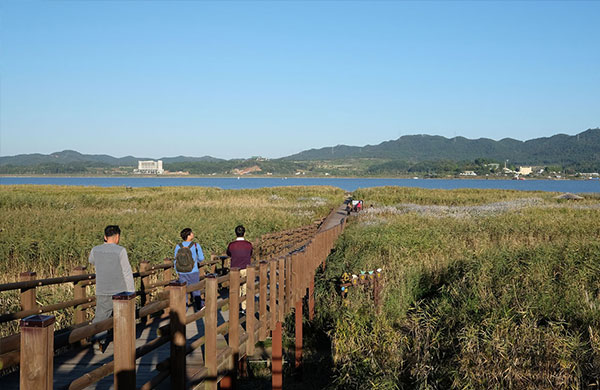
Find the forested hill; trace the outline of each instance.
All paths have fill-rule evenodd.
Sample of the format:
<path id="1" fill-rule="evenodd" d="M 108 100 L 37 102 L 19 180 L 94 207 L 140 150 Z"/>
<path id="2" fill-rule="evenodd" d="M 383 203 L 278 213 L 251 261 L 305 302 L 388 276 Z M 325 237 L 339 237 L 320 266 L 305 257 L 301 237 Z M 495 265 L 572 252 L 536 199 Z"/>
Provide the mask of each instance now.
<path id="1" fill-rule="evenodd" d="M 66 150 L 48 155 L 40 154 L 25 154 L 0 157 L 0 165 L 29 166 L 44 164 L 82 164 L 90 166 L 133 166 L 137 167 L 139 160 L 154 160 L 153 158 L 149 158 L 129 156 L 118 158 L 107 155 L 96 155 L 84 154 L 71 150 Z M 166 164 L 170 163 L 193 162 L 217 162 L 223 160 L 208 156 L 197 157 L 176 156 L 178 157 L 165 157 L 160 159 Z"/>
<path id="2" fill-rule="evenodd" d="M 440 136 L 420 135 L 404 136 L 396 140 L 360 147 L 343 145 L 310 150 L 279 159 L 265 159 L 258 157 L 246 159 L 223 160 L 208 156 L 200 157 L 163 157 L 164 168 L 171 172 L 186 172 L 203 175 L 222 174 L 240 175 L 247 170 L 253 174 L 268 174 L 289 175 L 298 174 L 352 176 L 411 174 L 426 173 L 430 175 L 457 174 L 465 170 L 472 170 L 481 173 L 489 173 L 490 168 L 485 164 L 493 162 L 502 164 L 509 160 L 509 166 L 528 165 L 551 167 L 554 172 L 566 169 L 570 172 L 600 172 L 600 129 L 590 129 L 574 136 L 561 134 L 550 137 L 521 141 L 507 138 L 499 141 L 484 138 L 475 140 L 459 137 L 450 139 Z M 91 155 L 68 150 L 47 155 L 28 154 L 0 157 L 0 174 L 130 174 L 138 166 L 138 160 L 152 159 L 129 156 L 118 158 L 107 155 Z"/>
<path id="3" fill-rule="evenodd" d="M 283 158 L 294 161 L 327 160 L 337 160 L 351 158 L 376 158 L 416 162 L 442 160 L 461 161 L 482 158 L 499 161 L 509 160 L 514 163 L 527 164 L 558 164 L 588 162 L 600 163 L 600 128 L 588 130 L 573 136 L 561 134 L 546 138 L 539 138 L 526 141 L 522 141 L 506 138 L 499 141 L 483 138 L 473 140 L 462 137 L 457 137 L 449 139 L 441 136 L 419 135 L 403 136 L 396 140 L 387 141 L 377 145 L 369 145 L 362 147 L 340 145 L 305 151 Z"/>

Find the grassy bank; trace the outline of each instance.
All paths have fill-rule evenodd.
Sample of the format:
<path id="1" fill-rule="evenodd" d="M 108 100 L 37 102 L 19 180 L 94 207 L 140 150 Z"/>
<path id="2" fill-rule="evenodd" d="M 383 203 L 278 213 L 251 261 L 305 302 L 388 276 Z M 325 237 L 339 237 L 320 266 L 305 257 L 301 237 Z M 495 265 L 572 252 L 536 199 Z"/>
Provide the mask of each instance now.
<path id="1" fill-rule="evenodd" d="M 573 202 L 555 200 L 551 193 L 484 190 L 428 190 L 393 188 L 358 190 L 354 196 L 374 205 L 349 224 L 332 257 L 318 290 L 318 313 L 321 326 L 329 331 L 333 344 L 336 387 L 397 389 L 560 389 L 598 388 L 600 374 L 600 202 L 596 199 Z M 383 293 L 384 304 L 380 313 L 376 313 L 369 292 L 353 289 L 344 306 L 336 290 L 336 280 L 342 273 L 373 269 L 383 267 L 386 283 Z"/>
<path id="2" fill-rule="evenodd" d="M 178 187 L 160 188 L 112 188 L 59 186 L 0 186 L 0 283 L 15 281 L 19 273 L 25 271 L 36 271 L 39 277 L 60 276 L 70 274 L 76 265 L 87 265 L 90 248 L 102 243 L 103 229 L 107 224 L 118 224 L 122 229 L 121 245 L 127 248 L 132 268 L 137 269 L 140 261 L 147 260 L 152 263 L 162 263 L 163 258 L 172 257 L 174 246 L 180 241 L 179 232 L 186 227 L 192 228 L 206 255 L 223 253 L 228 242 L 234 237 L 233 230 L 237 224 L 245 224 L 248 239 L 253 241 L 263 234 L 305 225 L 327 215 L 330 209 L 339 205 L 344 198 L 342 189 L 330 187 L 287 187 L 251 190 L 223 190 L 212 188 Z M 55 286 L 38 289 L 38 300 L 42 305 L 70 298 L 71 288 Z M 2 312 L 14 311 L 19 307 L 16 294 L 1 293 L 0 298 Z M 59 327 L 69 322 L 69 311 L 58 316 Z"/>

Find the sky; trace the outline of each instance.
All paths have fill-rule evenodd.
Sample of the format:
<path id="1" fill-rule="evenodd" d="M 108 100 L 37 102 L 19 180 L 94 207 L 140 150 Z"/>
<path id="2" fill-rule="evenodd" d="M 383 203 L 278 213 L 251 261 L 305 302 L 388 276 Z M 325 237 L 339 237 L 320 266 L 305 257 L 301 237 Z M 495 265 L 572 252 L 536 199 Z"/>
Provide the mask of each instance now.
<path id="1" fill-rule="evenodd" d="M 600 126 L 600 1 L 509 2 L 309 1 L 172 1 L 6 1 L 0 1 L 0 156 L 30 153 L 51 153 L 68 149 L 83 153 L 154 158 L 208 155 L 221 158 L 281 157 L 309 149 L 341 144 L 363 146 L 414 134 L 524 140 L 562 133 L 573 135 Z"/>

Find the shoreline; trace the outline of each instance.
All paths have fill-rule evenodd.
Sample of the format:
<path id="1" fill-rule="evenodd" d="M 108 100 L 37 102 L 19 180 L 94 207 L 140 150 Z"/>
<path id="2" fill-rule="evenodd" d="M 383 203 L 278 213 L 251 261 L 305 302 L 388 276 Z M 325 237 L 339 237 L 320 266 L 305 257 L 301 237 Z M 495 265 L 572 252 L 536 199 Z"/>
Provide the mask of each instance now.
<path id="1" fill-rule="evenodd" d="M 231 175 L 128 175 L 68 175 L 54 174 L 42 175 L 0 174 L 0 179 L 5 178 L 85 178 L 130 179 L 181 179 L 185 178 L 196 179 L 280 179 L 284 180 L 291 179 L 321 179 L 325 180 L 332 179 L 357 179 L 361 180 L 382 179 L 387 179 L 394 180 L 398 179 L 413 180 L 496 180 L 517 181 L 511 176 L 493 176 L 459 177 L 455 176 L 437 177 L 401 176 L 313 176 L 306 175 L 298 176 L 286 176 L 274 175 L 268 176 L 246 175 L 239 176 Z M 599 178 L 594 178 L 569 176 L 560 178 L 540 177 L 529 177 L 521 181 L 545 180 L 550 181 L 589 181 L 600 180 Z"/>

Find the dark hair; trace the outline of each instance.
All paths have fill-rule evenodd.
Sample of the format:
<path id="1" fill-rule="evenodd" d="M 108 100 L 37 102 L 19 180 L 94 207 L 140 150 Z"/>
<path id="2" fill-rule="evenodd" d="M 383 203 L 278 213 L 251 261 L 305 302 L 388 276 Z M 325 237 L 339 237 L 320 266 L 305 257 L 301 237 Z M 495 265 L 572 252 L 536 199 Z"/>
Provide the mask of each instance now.
<path id="1" fill-rule="evenodd" d="M 237 237 L 243 237 L 245 233 L 245 229 L 243 225 L 238 225 L 235 229 L 235 233 Z"/>
<path id="2" fill-rule="evenodd" d="M 110 237 L 121 233 L 121 231 L 118 225 L 109 225 L 105 227 L 104 232 L 105 237 Z"/>
<path id="3" fill-rule="evenodd" d="M 190 228 L 184 228 L 180 233 L 180 235 L 183 240 L 187 240 L 188 236 L 192 233 L 192 229 Z"/>

